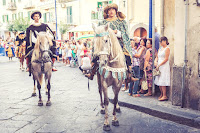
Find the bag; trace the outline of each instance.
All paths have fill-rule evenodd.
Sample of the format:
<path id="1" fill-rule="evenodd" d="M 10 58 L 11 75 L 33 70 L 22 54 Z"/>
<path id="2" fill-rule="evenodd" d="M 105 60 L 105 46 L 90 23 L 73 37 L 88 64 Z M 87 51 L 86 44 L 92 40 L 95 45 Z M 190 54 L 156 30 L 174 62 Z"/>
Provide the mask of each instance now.
<path id="1" fill-rule="evenodd" d="M 82 56 L 84 56 L 84 51 L 81 51 L 80 56 L 79 54 L 80 58 Z"/>
<path id="2" fill-rule="evenodd" d="M 141 86 L 143 90 L 148 90 L 148 86 L 147 79 L 146 72 L 144 72 L 145 76 L 145 80 L 142 81 Z"/>
<path id="3" fill-rule="evenodd" d="M 158 76 L 162 73 L 158 70 L 156 69 L 153 69 L 153 76 Z"/>

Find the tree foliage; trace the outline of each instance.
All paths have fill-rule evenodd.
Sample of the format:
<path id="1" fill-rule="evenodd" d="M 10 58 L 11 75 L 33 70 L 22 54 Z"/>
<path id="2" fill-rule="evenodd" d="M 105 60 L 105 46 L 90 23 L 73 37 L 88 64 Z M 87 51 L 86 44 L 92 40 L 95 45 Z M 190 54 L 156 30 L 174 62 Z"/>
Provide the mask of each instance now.
<path id="1" fill-rule="evenodd" d="M 67 24 L 65 24 L 61 22 L 61 24 L 59 26 L 59 30 L 62 35 L 66 33 L 68 31 L 69 25 Z"/>
<path id="2" fill-rule="evenodd" d="M 8 30 L 12 32 L 23 31 L 27 31 L 25 30 L 29 27 L 30 23 L 28 20 L 29 19 L 19 18 L 15 20 L 8 23 Z"/>

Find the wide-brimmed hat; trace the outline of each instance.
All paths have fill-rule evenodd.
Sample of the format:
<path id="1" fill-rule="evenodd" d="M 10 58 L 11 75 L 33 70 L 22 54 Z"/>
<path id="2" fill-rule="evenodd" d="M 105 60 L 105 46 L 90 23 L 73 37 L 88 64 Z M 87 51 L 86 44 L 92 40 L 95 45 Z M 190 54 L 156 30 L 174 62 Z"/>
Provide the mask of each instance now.
<path id="1" fill-rule="evenodd" d="M 36 11 L 32 12 L 31 16 L 32 20 L 35 14 L 39 14 L 39 15 L 41 19 L 42 15 L 40 11 Z"/>
<path id="2" fill-rule="evenodd" d="M 108 14 L 108 10 L 112 8 L 116 10 L 117 13 L 118 9 L 118 5 L 114 3 L 110 4 L 109 4 L 104 8 L 104 12 L 107 14 Z"/>
<path id="3" fill-rule="evenodd" d="M 19 35 L 24 34 L 26 33 L 23 31 L 19 31 L 18 33 Z"/>
<path id="4" fill-rule="evenodd" d="M 123 12 L 118 11 L 118 5 L 114 3 L 110 4 L 108 4 L 104 9 L 104 19 L 107 19 L 108 17 L 108 10 L 112 8 L 116 10 L 116 14 L 119 20 L 124 20 L 126 16 L 122 13 Z"/>

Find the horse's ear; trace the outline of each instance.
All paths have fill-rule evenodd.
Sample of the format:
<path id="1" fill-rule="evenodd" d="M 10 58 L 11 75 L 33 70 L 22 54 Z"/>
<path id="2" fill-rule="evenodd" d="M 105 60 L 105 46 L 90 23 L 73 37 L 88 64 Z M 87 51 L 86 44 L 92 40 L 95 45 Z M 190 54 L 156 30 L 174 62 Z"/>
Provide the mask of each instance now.
<path id="1" fill-rule="evenodd" d="M 96 27 L 96 26 L 93 22 L 92 25 L 92 27 L 95 33 Z"/>
<path id="2" fill-rule="evenodd" d="M 107 31 L 109 27 L 110 23 L 107 23 L 105 26 L 105 31 Z"/>

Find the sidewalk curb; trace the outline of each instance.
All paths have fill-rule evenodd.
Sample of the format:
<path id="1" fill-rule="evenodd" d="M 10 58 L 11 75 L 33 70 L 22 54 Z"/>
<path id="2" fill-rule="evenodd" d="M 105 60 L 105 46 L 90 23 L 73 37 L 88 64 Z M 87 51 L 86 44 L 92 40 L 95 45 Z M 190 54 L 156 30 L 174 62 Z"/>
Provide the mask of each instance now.
<path id="1" fill-rule="evenodd" d="M 181 112 L 177 110 L 177 111 L 173 113 L 171 112 L 172 113 L 165 112 L 163 109 L 165 108 L 159 107 L 161 109 L 154 109 L 141 106 L 137 105 L 124 102 L 118 101 L 120 102 L 118 102 L 121 107 L 124 107 L 136 110 L 140 112 L 142 112 L 150 115 L 156 117 L 167 120 L 175 122 L 181 124 L 196 128 L 200 129 L 200 117 L 197 116 L 199 115 L 191 114 L 190 114 L 186 116 Z M 113 98 L 108 100 L 113 104 L 114 102 Z"/>

